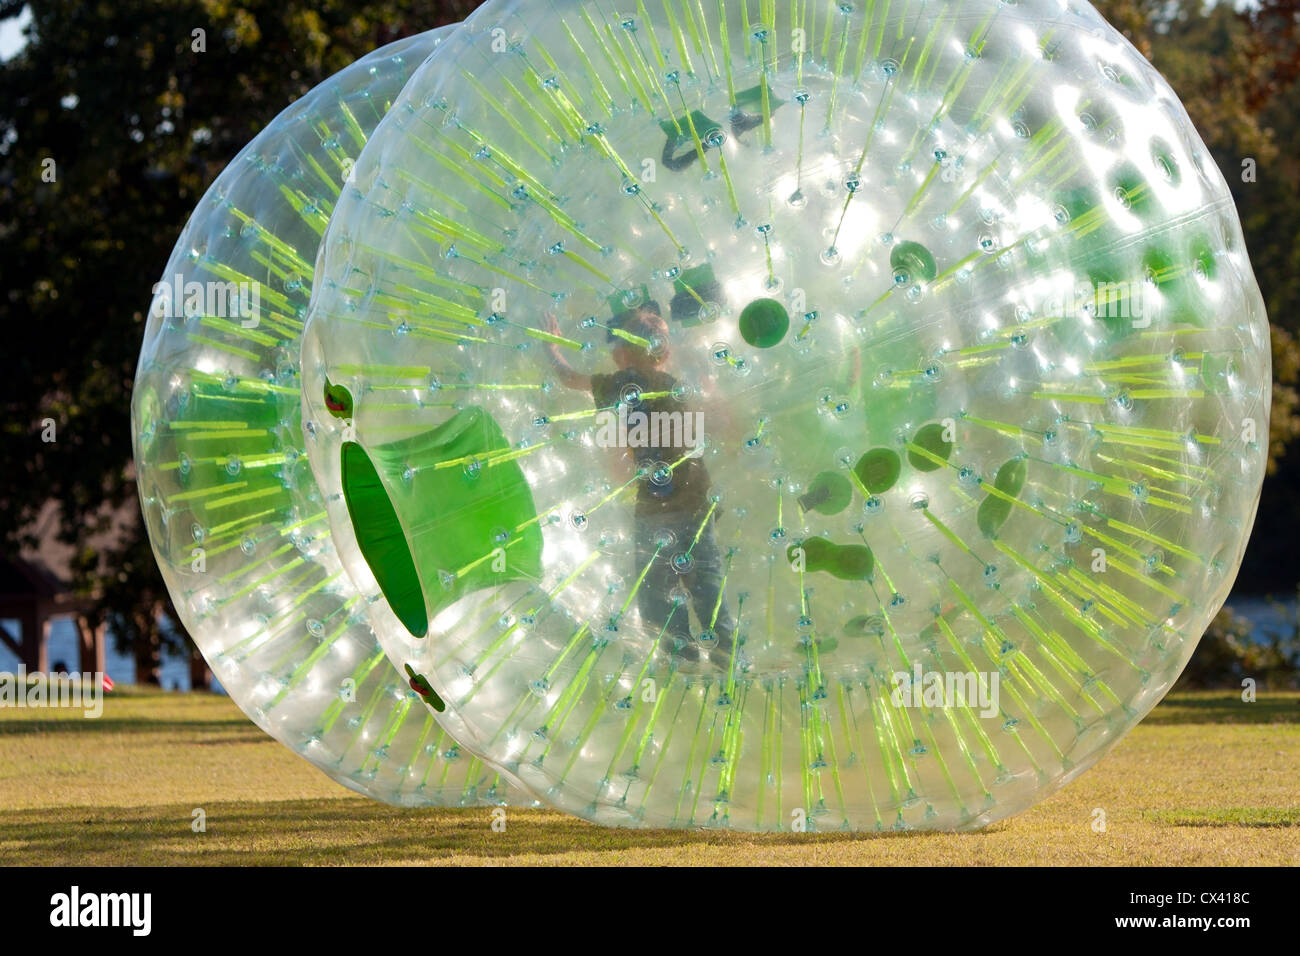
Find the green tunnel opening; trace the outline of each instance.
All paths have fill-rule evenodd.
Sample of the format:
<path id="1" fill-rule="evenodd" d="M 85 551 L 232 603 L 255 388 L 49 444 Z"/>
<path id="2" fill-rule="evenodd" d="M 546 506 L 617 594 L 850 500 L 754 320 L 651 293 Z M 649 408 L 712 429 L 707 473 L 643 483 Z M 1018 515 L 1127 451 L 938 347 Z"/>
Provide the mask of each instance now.
<path id="1" fill-rule="evenodd" d="M 358 545 L 382 592 L 401 623 L 416 637 L 425 637 L 429 628 L 423 592 L 412 554 L 392 503 L 369 456 L 357 442 L 344 442 L 341 453 L 341 466 L 343 494 Z"/>

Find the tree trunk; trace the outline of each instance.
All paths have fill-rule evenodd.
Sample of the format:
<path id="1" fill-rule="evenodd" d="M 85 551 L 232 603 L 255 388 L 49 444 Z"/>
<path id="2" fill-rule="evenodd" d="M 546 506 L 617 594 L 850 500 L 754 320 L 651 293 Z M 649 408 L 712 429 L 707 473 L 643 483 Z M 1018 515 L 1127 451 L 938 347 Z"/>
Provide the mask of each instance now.
<path id="1" fill-rule="evenodd" d="M 106 622 L 93 623 L 86 615 L 78 615 L 76 619 L 79 641 L 78 668 L 80 672 L 102 675 L 106 673 Z"/>
<path id="2" fill-rule="evenodd" d="M 190 646 L 190 680 L 191 690 L 199 690 L 206 691 L 210 690 L 211 679 L 212 675 L 207 663 L 195 645 Z"/>
<path id="3" fill-rule="evenodd" d="M 135 667 L 136 671 L 135 680 L 136 684 L 157 687 L 161 687 L 161 645 L 157 620 L 153 614 L 136 614 L 137 638 L 134 644 Z"/>

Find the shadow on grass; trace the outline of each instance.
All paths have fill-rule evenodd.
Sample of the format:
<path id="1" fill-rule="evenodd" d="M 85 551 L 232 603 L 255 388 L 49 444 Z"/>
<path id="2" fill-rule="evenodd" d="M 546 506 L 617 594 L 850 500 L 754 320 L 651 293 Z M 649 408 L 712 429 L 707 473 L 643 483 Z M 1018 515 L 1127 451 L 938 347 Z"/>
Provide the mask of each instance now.
<path id="1" fill-rule="evenodd" d="M 58 717 L 29 717 L 25 719 L 0 720 L 0 737 L 40 734 L 70 734 L 85 735 L 127 733 L 174 733 L 179 730 L 198 733 L 211 733 L 237 731 L 242 735 L 247 730 L 249 740 L 266 740 L 266 736 L 242 714 L 226 719 L 154 719 L 141 717 L 85 718 L 62 711 Z M 225 739 L 213 742 L 229 742 Z"/>
<path id="2" fill-rule="evenodd" d="M 1231 807 L 1233 808 L 1191 809 L 1164 811 L 1145 811 L 1144 816 L 1152 821 L 1167 825 L 1182 827 L 1226 827 L 1283 828 L 1300 826 L 1300 807 L 1290 808 L 1260 807 Z"/>
<path id="3" fill-rule="evenodd" d="M 193 807 L 177 805 L 145 808 L 77 807 L 0 813 L 0 865 L 239 865 L 370 864 L 432 860 L 454 863 L 457 858 L 499 859 L 578 852 L 611 853 L 641 849 L 716 846 L 762 849 L 786 845 L 837 845 L 884 838 L 896 840 L 934 836 L 926 833 L 793 833 L 757 834 L 715 830 L 639 830 L 602 828 L 555 811 L 508 809 L 506 831 L 494 832 L 489 808 L 411 810 L 349 799 L 221 803 L 206 806 L 206 833 L 192 832 Z M 977 840 L 1001 827 L 963 836 Z"/>
<path id="4" fill-rule="evenodd" d="M 1142 725 L 1233 724 L 1259 724 L 1300 723 L 1300 695 L 1294 692 L 1274 693 L 1260 692 L 1255 702 L 1247 703 L 1242 701 L 1240 692 L 1233 691 L 1172 694 L 1155 707 L 1142 721 Z"/>

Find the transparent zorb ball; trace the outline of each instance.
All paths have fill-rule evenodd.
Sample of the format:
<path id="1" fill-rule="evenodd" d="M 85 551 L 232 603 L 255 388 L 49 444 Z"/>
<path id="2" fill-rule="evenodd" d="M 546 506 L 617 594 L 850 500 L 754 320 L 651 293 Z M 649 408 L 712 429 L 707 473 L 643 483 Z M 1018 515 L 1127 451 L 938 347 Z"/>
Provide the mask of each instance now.
<path id="1" fill-rule="evenodd" d="M 436 721 L 421 683 L 388 663 L 370 627 L 364 601 L 339 564 L 327 518 L 325 498 L 306 462 L 299 385 L 299 349 L 321 236 L 366 139 L 417 67 L 455 31 L 452 25 L 385 46 L 333 76 L 283 111 L 236 157 L 203 196 L 156 285 L 133 395 L 133 439 L 141 502 L 151 542 L 179 615 L 227 693 L 260 727 L 353 790 L 391 803 L 425 805 L 531 802 L 499 772 L 462 748 Z"/>
<path id="2" fill-rule="evenodd" d="M 974 828 L 1031 806 L 1091 764 L 1166 693 L 1230 589 L 1251 526 L 1264 470 L 1270 385 L 1268 327 L 1226 185 L 1169 86 L 1087 3 L 655 5 L 616 17 L 604 3 L 490 0 L 412 80 L 363 153 L 327 233 L 301 361 L 311 457 L 338 546 L 389 657 L 424 677 L 457 720 L 462 745 L 512 772 L 550 803 L 606 825 L 859 829 Z"/>

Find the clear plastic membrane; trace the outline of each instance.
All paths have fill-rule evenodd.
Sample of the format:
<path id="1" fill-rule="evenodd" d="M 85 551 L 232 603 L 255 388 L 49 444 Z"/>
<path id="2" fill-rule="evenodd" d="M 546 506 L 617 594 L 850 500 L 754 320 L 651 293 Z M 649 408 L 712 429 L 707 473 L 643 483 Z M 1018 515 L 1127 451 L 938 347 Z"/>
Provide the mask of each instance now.
<path id="1" fill-rule="evenodd" d="M 411 74 L 456 28 L 449 26 L 385 46 L 327 80 L 279 114 L 229 165 L 207 191 L 179 238 L 152 300 L 133 398 L 133 438 L 143 512 L 154 551 L 180 617 L 229 695 L 257 725 L 340 782 L 375 799 L 405 805 L 526 804 L 534 802 L 499 771 L 460 747 L 423 703 L 424 686 L 388 663 L 372 631 L 361 596 L 340 565 L 327 520 L 325 498 L 306 461 L 299 389 L 299 349 L 322 234 L 360 150 Z"/>
<path id="2" fill-rule="evenodd" d="M 1227 186 L 1168 85 L 1087 3 L 981 0 L 959 4 L 652 3 L 624 13 L 589 0 L 488 0 L 416 74 L 373 134 L 336 204 L 322 248 L 301 355 L 304 441 L 339 557 L 383 648 L 467 751 L 515 775 L 550 804 L 607 825 L 772 829 L 973 829 L 1033 805 L 1096 761 L 1167 692 L 1232 585 L 1252 523 L 1264 471 L 1270 380 L 1268 325 Z M 255 491 L 226 489 L 206 508 Z"/>
<path id="3" fill-rule="evenodd" d="M 584 0 L 489 0 L 412 79 L 367 146 L 329 224 L 302 353 L 308 455 L 323 489 L 336 543 L 390 657 L 435 688 L 467 749 L 514 773 L 548 803 L 605 825 L 832 829 L 976 828 L 1032 805 L 1092 764 L 1168 691 L 1232 584 L 1253 519 L 1264 471 L 1270 380 L 1268 325 L 1227 186 L 1168 85 L 1088 4 L 1037 1 L 948 4 L 654 3 L 627 13 Z"/>

